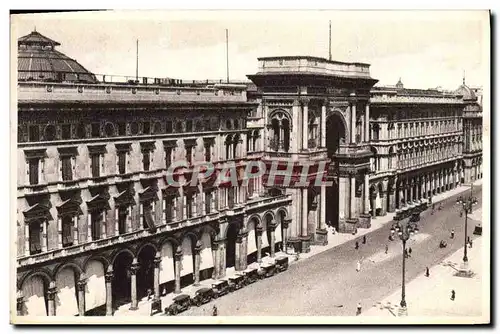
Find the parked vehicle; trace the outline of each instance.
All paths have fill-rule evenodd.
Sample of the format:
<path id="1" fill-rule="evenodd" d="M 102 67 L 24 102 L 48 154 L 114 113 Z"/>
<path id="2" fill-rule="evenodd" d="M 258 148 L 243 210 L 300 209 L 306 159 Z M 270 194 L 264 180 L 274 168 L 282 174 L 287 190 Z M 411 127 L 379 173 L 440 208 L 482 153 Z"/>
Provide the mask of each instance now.
<path id="1" fill-rule="evenodd" d="M 260 269 L 259 276 L 262 278 L 267 278 L 272 276 L 275 274 L 276 266 L 274 263 L 264 263 L 266 264 L 262 264 Z"/>
<path id="2" fill-rule="evenodd" d="M 251 284 L 255 282 L 259 279 L 258 269 L 254 268 L 249 268 L 243 271 L 243 272 L 245 276 L 245 285 Z"/>
<path id="3" fill-rule="evenodd" d="M 220 280 L 212 284 L 212 289 L 215 297 L 220 297 L 229 293 L 229 284 L 227 280 Z"/>
<path id="4" fill-rule="evenodd" d="M 197 306 L 201 306 L 203 304 L 210 302 L 214 297 L 214 293 L 212 289 L 210 288 L 205 287 L 200 289 L 199 289 L 195 292 L 195 296 L 192 299 L 192 304 Z"/>
<path id="5" fill-rule="evenodd" d="M 189 295 L 185 294 L 180 294 L 182 295 L 177 296 L 173 299 L 173 303 L 165 309 L 165 314 L 168 315 L 175 315 L 179 313 L 189 309 L 191 305 L 191 299 Z"/>
<path id="6" fill-rule="evenodd" d="M 289 260 L 287 256 L 283 256 L 276 259 L 276 271 L 278 272 L 282 272 L 288 269 L 289 264 Z"/>
<path id="7" fill-rule="evenodd" d="M 245 277 L 244 275 L 236 274 L 234 276 L 229 278 L 229 282 L 230 290 L 233 291 L 240 289 L 245 286 Z"/>

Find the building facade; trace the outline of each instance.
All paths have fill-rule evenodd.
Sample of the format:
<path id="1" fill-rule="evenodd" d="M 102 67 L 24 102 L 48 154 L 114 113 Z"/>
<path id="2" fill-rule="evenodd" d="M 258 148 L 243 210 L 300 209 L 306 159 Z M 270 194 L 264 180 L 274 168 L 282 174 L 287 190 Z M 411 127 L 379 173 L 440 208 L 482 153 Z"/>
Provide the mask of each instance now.
<path id="1" fill-rule="evenodd" d="M 340 232 L 351 233 L 370 226 L 372 219 L 481 177 L 481 108 L 473 91 L 464 84 L 454 93 L 405 89 L 401 82 L 395 87 L 374 87 L 377 80 L 371 78 L 368 64 L 336 62 L 314 57 L 260 57 L 258 72 L 248 77 L 253 83 L 229 84 L 150 78 L 130 78 L 119 82 L 111 76 L 97 76 L 55 49 L 60 44 L 36 32 L 18 39 L 17 250 L 18 315 L 111 315 L 120 304 L 131 303 L 132 310 L 151 288 L 155 298 L 168 293 L 178 293 L 187 285 L 225 276 L 226 268 L 242 270 L 268 253 L 271 258 L 282 248 L 308 253 L 311 244 L 324 245 L 328 243 L 327 225 L 333 226 Z M 266 165 L 263 176 L 248 177 L 247 168 L 257 163 Z M 197 166 L 209 162 L 215 168 L 211 176 L 197 175 Z M 235 171 L 236 184 L 219 177 Z M 182 186 L 172 186 L 172 179 Z"/>

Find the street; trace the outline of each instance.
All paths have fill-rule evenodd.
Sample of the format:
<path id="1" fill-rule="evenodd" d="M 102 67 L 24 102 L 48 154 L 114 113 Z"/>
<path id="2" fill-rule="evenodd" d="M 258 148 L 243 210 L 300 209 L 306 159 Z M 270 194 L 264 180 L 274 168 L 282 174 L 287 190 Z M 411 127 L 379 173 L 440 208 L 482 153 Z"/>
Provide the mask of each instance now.
<path id="1" fill-rule="evenodd" d="M 355 240 L 338 246 L 295 264 L 286 271 L 273 277 L 262 280 L 200 307 L 193 307 L 181 315 L 211 315 L 212 306 L 217 305 L 219 316 L 355 316 L 357 303 L 361 303 L 363 310 L 367 310 L 388 295 L 401 288 L 401 279 L 402 243 L 397 237 L 395 241 L 388 241 L 391 225 L 390 223 L 366 235 L 368 243 L 362 244 L 362 237 L 357 239 L 360 246 L 358 250 L 354 248 Z M 406 246 L 412 248 L 412 256 L 406 260 L 406 282 L 410 281 L 425 271 L 426 266 L 430 267 L 437 264 L 454 252 L 463 247 L 464 241 L 464 217 L 459 216 L 459 207 L 456 203 L 457 195 L 442 201 L 443 209 L 438 211 L 438 204 L 433 216 L 430 209 L 422 213 L 419 225 L 420 232 Z M 473 229 L 479 221 L 468 218 L 468 234 L 474 240 Z M 475 186 L 473 193 L 478 199 L 477 209 L 481 208 L 481 186 Z M 440 240 L 446 240 L 449 246 L 443 249 L 438 247 Z M 358 260 L 362 263 L 360 272 L 355 271 Z M 450 239 L 450 233 L 451 229 L 455 229 L 455 239 Z M 407 301 L 420 296 L 406 295 Z M 390 248 L 385 255 L 385 244 Z M 471 192 L 464 192 L 461 196 L 467 196 Z M 468 261 L 479 261 L 472 258 Z M 336 238 L 330 234 L 329 238 Z"/>

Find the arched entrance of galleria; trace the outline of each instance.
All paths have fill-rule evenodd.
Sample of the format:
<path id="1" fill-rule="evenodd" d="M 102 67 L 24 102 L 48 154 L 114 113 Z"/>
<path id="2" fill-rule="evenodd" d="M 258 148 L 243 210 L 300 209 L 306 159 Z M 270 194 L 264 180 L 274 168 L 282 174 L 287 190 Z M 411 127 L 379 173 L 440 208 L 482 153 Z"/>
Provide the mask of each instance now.
<path id="1" fill-rule="evenodd" d="M 338 164 L 335 156 L 339 151 L 340 144 L 346 142 L 346 132 L 344 120 L 340 114 L 334 113 L 327 118 L 326 125 L 326 143 L 328 158 L 330 159 L 336 170 L 338 170 Z M 339 180 L 338 175 L 333 175 L 330 171 L 328 174 L 328 180 L 334 184 L 326 188 L 326 223 L 334 227 L 338 230 L 339 228 L 339 204 L 340 200 L 339 193 Z"/>

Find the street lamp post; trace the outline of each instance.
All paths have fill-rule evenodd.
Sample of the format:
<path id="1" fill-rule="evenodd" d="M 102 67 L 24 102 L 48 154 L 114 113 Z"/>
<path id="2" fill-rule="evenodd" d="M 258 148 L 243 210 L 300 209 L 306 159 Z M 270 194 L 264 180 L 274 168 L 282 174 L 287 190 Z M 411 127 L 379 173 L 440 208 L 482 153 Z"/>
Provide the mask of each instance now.
<path id="1" fill-rule="evenodd" d="M 465 213 L 465 221 L 464 244 L 464 250 L 463 263 L 458 275 L 462 276 L 471 277 L 471 273 L 468 269 L 467 245 L 468 237 L 468 226 L 467 228 L 468 220 L 468 214 L 473 212 L 472 211 L 473 206 L 477 204 L 477 198 L 472 195 L 473 186 L 471 183 L 471 191 L 468 197 L 464 199 L 460 196 L 457 200 L 457 204 L 461 205 L 461 213 Z"/>
<path id="2" fill-rule="evenodd" d="M 400 306 L 401 306 L 399 314 L 402 315 L 407 315 L 407 307 L 405 289 L 405 276 L 406 250 L 406 243 L 409 239 L 411 235 L 413 235 L 418 232 L 418 227 L 414 217 L 413 213 L 419 213 L 414 210 L 420 210 L 419 206 L 415 208 L 411 207 L 409 209 L 402 211 L 397 210 L 391 230 L 392 234 L 397 233 L 402 242 L 403 249 L 402 274 L 402 292 Z"/>

